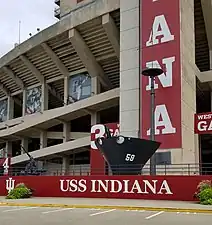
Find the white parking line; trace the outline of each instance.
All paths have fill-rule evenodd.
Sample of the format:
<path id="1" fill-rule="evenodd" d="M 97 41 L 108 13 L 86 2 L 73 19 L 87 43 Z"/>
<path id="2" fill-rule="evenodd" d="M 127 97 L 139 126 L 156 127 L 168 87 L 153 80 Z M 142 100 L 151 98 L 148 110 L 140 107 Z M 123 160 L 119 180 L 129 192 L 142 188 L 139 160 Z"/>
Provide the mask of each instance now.
<path id="1" fill-rule="evenodd" d="M 147 220 L 157 216 L 165 212 L 163 211 L 159 211 L 161 212 L 156 213 L 145 218 L 146 220 L 147 218 Z"/>
<path id="2" fill-rule="evenodd" d="M 42 214 L 45 214 L 52 213 L 65 211 L 72 210 L 75 208 L 64 208 L 60 209 L 54 210 L 42 212 Z"/>
<path id="3" fill-rule="evenodd" d="M 39 207 L 18 207 L 18 208 L 6 210 L 2 211 L 2 213 L 8 212 L 19 211 L 24 210 L 35 209 Z"/>
<path id="4" fill-rule="evenodd" d="M 111 212 L 116 210 L 117 209 L 113 209 L 105 211 L 104 211 L 92 214 L 90 214 L 90 216 L 94 216 L 107 213 Z"/>

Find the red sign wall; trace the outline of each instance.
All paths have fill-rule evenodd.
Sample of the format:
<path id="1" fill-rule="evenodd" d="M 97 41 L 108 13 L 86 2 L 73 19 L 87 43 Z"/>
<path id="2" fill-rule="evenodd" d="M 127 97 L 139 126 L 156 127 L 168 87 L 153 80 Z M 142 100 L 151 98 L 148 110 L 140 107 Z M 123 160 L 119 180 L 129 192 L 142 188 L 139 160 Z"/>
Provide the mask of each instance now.
<path id="1" fill-rule="evenodd" d="M 212 176 L 35 176 L 31 177 L 29 176 L 7 177 L 3 176 L 0 180 L 0 196 L 4 196 L 18 184 L 21 183 L 25 183 L 30 188 L 34 189 L 34 196 L 39 197 L 72 197 L 95 198 L 109 198 L 132 199 L 141 199 L 164 200 L 183 200 L 192 201 L 198 183 L 204 180 L 210 180 Z"/>
<path id="2" fill-rule="evenodd" d="M 140 30 L 141 36 L 141 68 L 148 68 L 157 67 L 163 69 L 164 73 L 155 79 L 155 91 L 156 95 L 155 102 L 155 128 L 156 140 L 162 143 L 160 147 L 161 149 L 182 148 L 181 131 L 181 74 L 180 51 L 180 11 L 179 0 L 172 0 L 171 4 L 167 4 L 167 0 L 159 0 L 155 1 L 151 0 L 140 0 L 141 22 L 141 26 Z M 143 138 L 149 138 L 150 132 L 150 79 L 141 75 L 141 115 L 141 134 Z"/>
<path id="3" fill-rule="evenodd" d="M 95 124 L 97 125 L 93 125 L 91 129 L 91 141 L 90 160 L 90 167 L 91 175 L 104 175 L 105 173 L 105 161 L 101 153 L 95 144 L 95 140 L 100 137 L 103 137 L 105 134 L 105 128 L 103 124 Z M 117 136 L 119 133 L 119 124 L 117 123 L 109 123 L 111 124 L 106 124 L 106 125 L 110 130 L 112 136 Z"/>
<path id="4" fill-rule="evenodd" d="M 195 117 L 194 120 L 194 130 L 196 134 L 211 134 L 212 132 L 212 112 L 207 112 L 209 113 L 205 113 L 195 114 L 194 117 Z"/>

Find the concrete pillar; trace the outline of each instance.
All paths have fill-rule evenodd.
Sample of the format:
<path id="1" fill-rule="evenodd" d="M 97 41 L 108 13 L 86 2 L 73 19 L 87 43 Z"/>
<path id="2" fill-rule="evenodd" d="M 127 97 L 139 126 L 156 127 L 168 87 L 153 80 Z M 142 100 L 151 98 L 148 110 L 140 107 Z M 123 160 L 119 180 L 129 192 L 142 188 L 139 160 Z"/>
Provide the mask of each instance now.
<path id="1" fill-rule="evenodd" d="M 41 86 L 41 94 L 42 92 L 41 97 L 41 112 L 46 111 L 44 110 L 48 110 L 48 88 L 46 84 L 47 83 L 43 83 Z"/>
<path id="2" fill-rule="evenodd" d="M 64 78 L 64 104 L 67 105 L 70 103 L 68 101 L 69 97 L 69 77 L 67 76 L 65 77 Z"/>
<path id="3" fill-rule="evenodd" d="M 63 125 L 63 142 L 66 142 L 70 140 L 70 122 L 64 122 Z"/>
<path id="4" fill-rule="evenodd" d="M 212 70 L 212 51 L 210 50 L 209 49 L 210 62 L 210 70 Z"/>
<path id="5" fill-rule="evenodd" d="M 7 156 L 12 157 L 12 142 L 7 141 L 6 144 L 5 152 L 6 156 L 4 157 L 9 157 Z"/>
<path id="6" fill-rule="evenodd" d="M 48 147 L 47 146 L 47 131 L 41 131 L 40 136 L 40 149 Z"/>
<path id="7" fill-rule="evenodd" d="M 23 89 L 23 98 L 22 111 L 22 116 L 25 116 L 26 114 L 26 102 L 27 94 L 27 90 L 25 89 Z"/>
<path id="8" fill-rule="evenodd" d="M 100 93 L 100 83 L 98 79 L 98 77 L 92 77 L 91 80 L 91 92 L 92 94 L 90 95 L 95 95 Z"/>
<path id="9" fill-rule="evenodd" d="M 128 0 L 120 0 L 120 22 L 121 20 L 120 29 L 120 89 L 120 133 L 125 136 L 138 137 L 139 133 L 139 100 L 140 102 L 139 94 L 140 96 L 139 85 L 140 81 L 139 76 L 140 76 L 139 71 L 140 62 L 139 61 L 139 0 L 130 1 Z"/>
<path id="10" fill-rule="evenodd" d="M 96 95 L 100 93 L 100 83 L 97 77 L 92 77 L 91 81 L 91 85 L 92 95 Z M 100 117 L 98 112 L 95 112 L 91 114 L 91 126 L 92 126 L 100 122 Z"/>
<path id="11" fill-rule="evenodd" d="M 13 119 L 14 115 L 14 101 L 13 97 L 9 96 L 8 95 L 7 104 L 7 120 Z"/>
<path id="12" fill-rule="evenodd" d="M 195 45 L 195 36 L 194 13 L 194 1 L 188 1 L 180 0 L 181 27 L 180 35 L 181 43 L 181 94 L 182 92 L 181 101 L 181 110 L 182 132 L 182 149 L 172 150 L 172 163 L 179 164 L 179 163 L 190 164 L 194 164 L 199 163 L 198 136 L 194 134 L 194 115 L 196 112 L 196 84 Z"/>
<path id="13" fill-rule="evenodd" d="M 68 156 L 64 156 L 62 159 L 62 171 L 63 175 L 69 175 L 70 162 L 70 158 Z"/>
<path id="14" fill-rule="evenodd" d="M 28 139 L 27 138 L 23 138 L 21 141 L 21 144 L 28 153 Z M 25 153 L 21 148 L 21 154 L 24 154 Z"/>
<path id="15" fill-rule="evenodd" d="M 67 123 L 63 123 L 63 143 L 69 141 L 70 139 L 70 122 L 65 122 Z M 63 156 L 62 161 L 62 173 L 64 174 L 68 174 L 69 170 L 70 162 L 70 160 L 68 156 Z"/>

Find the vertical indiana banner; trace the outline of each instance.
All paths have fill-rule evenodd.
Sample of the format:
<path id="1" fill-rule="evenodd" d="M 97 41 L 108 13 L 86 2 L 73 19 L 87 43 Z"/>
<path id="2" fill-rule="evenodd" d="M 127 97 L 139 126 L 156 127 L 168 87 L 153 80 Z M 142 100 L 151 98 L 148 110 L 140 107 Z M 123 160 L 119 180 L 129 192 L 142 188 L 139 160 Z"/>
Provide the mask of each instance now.
<path id="1" fill-rule="evenodd" d="M 181 74 L 180 51 L 180 0 L 172 0 L 167 2 L 167 0 L 141 0 L 140 5 L 140 55 L 141 60 L 140 64 L 141 70 L 145 68 L 160 68 L 165 72 L 156 78 L 154 83 L 156 96 L 155 99 L 155 139 L 161 143 L 160 149 L 182 148 L 181 131 Z M 141 107 L 140 111 L 141 115 L 140 123 L 141 137 L 149 139 L 150 135 L 151 120 L 150 109 L 150 79 L 141 75 L 141 84 L 140 88 L 141 102 Z"/>

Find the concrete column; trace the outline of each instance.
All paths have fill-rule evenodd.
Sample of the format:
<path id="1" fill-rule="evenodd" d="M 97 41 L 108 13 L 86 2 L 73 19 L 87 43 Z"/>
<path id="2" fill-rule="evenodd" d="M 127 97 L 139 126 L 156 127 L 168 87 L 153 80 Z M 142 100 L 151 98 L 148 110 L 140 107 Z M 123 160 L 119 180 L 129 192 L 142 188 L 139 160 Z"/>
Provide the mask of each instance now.
<path id="1" fill-rule="evenodd" d="M 63 123 L 63 142 L 66 142 L 70 140 L 70 122 L 65 122 L 67 123 Z M 69 170 L 70 162 L 70 160 L 68 156 L 63 156 L 62 161 L 62 173 L 64 174 L 68 174 Z"/>
<path id="2" fill-rule="evenodd" d="M 26 114 L 26 99 L 27 95 L 26 97 L 27 93 L 27 90 L 25 89 L 23 89 L 23 98 L 22 111 L 22 116 L 25 116 Z"/>
<path id="3" fill-rule="evenodd" d="M 44 110 L 48 110 L 48 88 L 46 84 L 47 83 L 43 83 L 41 86 L 41 93 L 42 91 L 41 98 L 41 112 L 46 111 Z"/>
<path id="4" fill-rule="evenodd" d="M 100 83 L 98 79 L 98 77 L 92 77 L 91 80 L 91 89 L 92 95 L 95 95 L 100 93 Z"/>
<path id="5" fill-rule="evenodd" d="M 40 149 L 48 147 L 47 146 L 47 131 L 41 131 L 40 136 Z"/>
<path id="6" fill-rule="evenodd" d="M 212 70 L 212 51 L 210 50 L 209 49 L 210 62 L 210 70 Z"/>
<path id="7" fill-rule="evenodd" d="M 6 144 L 5 153 L 7 158 L 8 156 L 11 157 L 12 157 L 12 142 L 7 141 Z"/>
<path id="8" fill-rule="evenodd" d="M 7 108 L 7 120 L 13 119 L 14 115 L 14 101 L 13 97 L 9 96 L 8 95 Z"/>
<path id="9" fill-rule="evenodd" d="M 66 142 L 70 140 L 70 122 L 65 122 L 67 123 L 63 123 L 63 142 Z"/>
<path id="10" fill-rule="evenodd" d="M 70 162 L 70 158 L 68 156 L 64 156 L 62 159 L 62 173 L 65 175 L 69 175 Z"/>
<path id="11" fill-rule="evenodd" d="M 27 138 L 23 138 L 21 141 L 21 144 L 28 153 L 28 139 Z M 21 148 L 21 154 L 24 154 L 25 153 Z"/>
<path id="12" fill-rule="evenodd" d="M 127 0 L 120 0 L 120 22 L 121 20 L 120 29 L 120 89 L 120 133 L 125 136 L 138 137 L 139 133 L 139 100 L 140 102 L 139 94 L 140 96 L 139 85 L 140 81 L 139 76 L 140 76 L 139 71 L 140 62 L 139 61 L 139 0 L 135 0 L 131 1 Z"/>
<path id="13" fill-rule="evenodd" d="M 64 104 L 66 105 L 70 104 L 68 103 L 69 95 L 69 77 L 67 76 L 65 77 L 64 78 Z"/>
<path id="14" fill-rule="evenodd" d="M 91 80 L 91 87 L 92 95 L 96 95 L 100 93 L 100 83 L 97 77 L 92 77 Z M 95 112 L 91 114 L 91 126 L 92 126 L 100 122 L 100 117 L 98 112 Z"/>
<path id="15" fill-rule="evenodd" d="M 172 163 L 175 164 L 183 163 L 186 164 L 194 164 L 199 163 L 198 136 L 194 134 L 194 115 L 196 112 L 196 89 L 195 50 L 195 36 L 194 13 L 194 1 L 188 1 L 180 0 L 181 27 L 180 35 L 181 43 L 181 94 L 182 92 L 181 101 L 181 110 L 182 132 L 182 149 L 172 150 Z"/>

